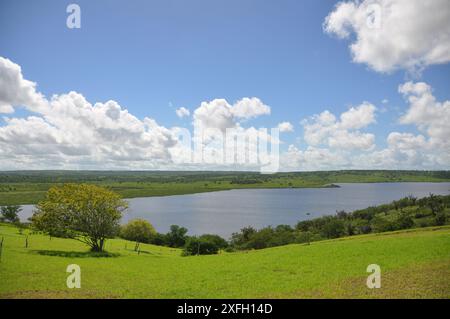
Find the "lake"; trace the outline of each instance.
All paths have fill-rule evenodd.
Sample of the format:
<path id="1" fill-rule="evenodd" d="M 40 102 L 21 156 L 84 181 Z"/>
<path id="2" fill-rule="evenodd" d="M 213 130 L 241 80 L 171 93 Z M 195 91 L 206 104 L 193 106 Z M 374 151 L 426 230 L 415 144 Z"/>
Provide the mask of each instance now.
<path id="1" fill-rule="evenodd" d="M 151 222 L 158 232 L 167 232 L 171 224 L 175 224 L 188 228 L 190 236 L 207 233 L 217 234 L 227 238 L 234 232 L 239 231 L 242 227 L 251 226 L 258 228 L 270 225 L 288 224 L 293 226 L 299 221 L 332 214 L 339 210 L 350 211 L 393 201 L 409 195 L 424 197 L 432 193 L 438 195 L 450 195 L 450 183 L 342 183 L 340 188 L 265 189 L 246 189 L 173 196 L 139 198 L 129 199 L 129 209 L 123 218 L 123 222 L 136 218 L 142 218 Z M 33 205 L 24 205 L 20 215 L 23 220 L 31 216 Z"/>

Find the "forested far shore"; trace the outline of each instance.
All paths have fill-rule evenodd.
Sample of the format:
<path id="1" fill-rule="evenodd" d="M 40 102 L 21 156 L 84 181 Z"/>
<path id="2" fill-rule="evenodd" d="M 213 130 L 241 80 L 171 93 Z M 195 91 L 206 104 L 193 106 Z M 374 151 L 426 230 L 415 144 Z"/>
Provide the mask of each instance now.
<path id="1" fill-rule="evenodd" d="M 336 183 L 410 182 L 450 182 L 450 171 L 418 171 L 396 170 L 353 170 L 302 172 L 286 172 L 267 175 L 254 172 L 198 171 L 60 171 L 54 170 L 50 171 L 0 171 L 0 205 L 16 205 L 35 204 L 42 200 L 50 187 L 66 183 L 84 183 L 95 184 L 113 190 L 125 198 L 177 195 L 247 188 L 299 188 L 336 187 Z"/>

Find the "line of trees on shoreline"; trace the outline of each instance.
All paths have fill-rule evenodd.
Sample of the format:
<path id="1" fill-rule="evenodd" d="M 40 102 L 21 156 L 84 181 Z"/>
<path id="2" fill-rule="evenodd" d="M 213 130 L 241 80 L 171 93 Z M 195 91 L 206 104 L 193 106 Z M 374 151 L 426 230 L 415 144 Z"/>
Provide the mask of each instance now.
<path id="1" fill-rule="evenodd" d="M 374 233 L 421 227 L 446 225 L 449 221 L 450 207 L 450 195 L 444 196 L 431 195 L 421 199 L 411 196 L 386 204 L 350 212 L 339 211 L 334 215 L 321 217 L 299 222 L 294 226 L 286 225 L 270 226 L 258 230 L 250 226 L 242 228 L 239 232 L 234 233 L 228 241 L 215 234 L 206 234 L 199 236 L 187 236 L 188 229 L 173 224 L 166 234 L 158 233 L 147 220 L 132 220 L 123 226 L 119 225 L 123 213 L 127 208 L 127 203 L 112 191 L 92 184 L 67 184 L 53 187 L 47 193 L 46 198 L 38 204 L 31 220 L 31 228 L 54 237 L 72 238 L 86 244 L 95 252 L 103 252 L 106 240 L 118 236 L 136 243 L 135 250 L 139 251 L 140 242 L 183 249 L 183 256 L 194 255 L 215 254 L 222 250 L 229 251 L 260 249 L 296 243 L 309 243 L 320 240 L 363 234 Z M 18 218 L 21 206 L 5 206 L 0 208 L 0 221 L 14 223 L 22 232 L 24 225 Z"/>
<path id="2" fill-rule="evenodd" d="M 232 251 L 260 249 L 291 244 L 309 244 L 316 241 L 363 234 L 377 233 L 414 228 L 434 226 L 441 226 L 447 224 L 450 213 L 450 196 L 439 196 L 431 194 L 429 196 L 421 199 L 411 196 L 386 204 L 370 207 L 352 212 L 339 211 L 335 214 L 298 222 L 294 227 L 289 225 L 279 225 L 275 227 L 269 226 L 258 230 L 250 226 L 242 228 L 239 232 L 233 233 L 229 242 L 217 235 L 207 234 L 200 236 L 187 236 L 188 229 L 176 225 L 172 225 L 169 232 L 165 234 L 157 233 L 146 220 L 135 220 L 122 227 L 122 231 L 132 226 L 143 228 L 152 228 L 154 232 L 148 232 L 146 238 L 138 238 L 132 234 L 141 233 L 137 230 L 125 232 L 121 231 L 120 236 L 125 239 L 136 241 L 140 240 L 147 243 L 171 247 L 184 248 L 184 255 L 214 254 L 221 250 Z"/>

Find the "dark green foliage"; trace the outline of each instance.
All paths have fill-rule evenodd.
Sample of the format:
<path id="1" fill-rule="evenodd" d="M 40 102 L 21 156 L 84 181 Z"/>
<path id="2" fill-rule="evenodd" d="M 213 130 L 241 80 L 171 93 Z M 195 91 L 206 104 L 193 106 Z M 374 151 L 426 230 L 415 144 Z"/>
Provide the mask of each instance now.
<path id="1" fill-rule="evenodd" d="M 186 235 L 188 230 L 186 228 L 178 226 L 179 225 L 173 225 L 170 227 L 170 231 L 166 234 L 165 239 L 167 246 L 176 248 L 184 246 L 188 237 Z"/>
<path id="2" fill-rule="evenodd" d="M 341 237 L 345 235 L 345 226 L 344 221 L 338 218 L 340 217 L 335 218 L 331 217 L 329 221 L 324 224 L 322 228 L 322 236 L 329 239 Z"/>
<path id="3" fill-rule="evenodd" d="M 450 196 L 441 196 L 431 195 L 421 200 L 411 196 L 390 203 L 355 211 L 351 213 L 340 211 L 333 216 L 325 216 L 309 220 L 301 221 L 293 228 L 287 225 L 280 225 L 275 228 L 268 227 L 257 230 L 251 227 L 242 228 L 240 232 L 232 234 L 229 250 L 258 249 L 296 243 L 309 243 L 313 241 L 343 237 L 374 232 L 382 232 L 421 227 L 433 226 L 446 224 L 448 220 L 447 216 L 450 209 Z"/>
<path id="4" fill-rule="evenodd" d="M 1 215 L 0 217 L 0 221 L 15 223 L 19 222 L 19 218 L 18 215 L 22 210 L 21 206 L 15 205 L 11 205 L 9 206 L 2 206 L 0 210 Z"/>
<path id="5" fill-rule="evenodd" d="M 219 250 L 219 247 L 216 239 L 206 236 L 202 236 L 198 237 L 194 236 L 188 238 L 184 247 L 183 254 L 184 256 L 197 255 L 206 255 L 217 254 Z"/>
<path id="6" fill-rule="evenodd" d="M 224 239 L 218 235 L 212 234 L 205 234 L 199 237 L 203 240 L 205 241 L 213 243 L 214 245 L 220 249 L 226 249 L 228 246 L 228 242 Z"/>

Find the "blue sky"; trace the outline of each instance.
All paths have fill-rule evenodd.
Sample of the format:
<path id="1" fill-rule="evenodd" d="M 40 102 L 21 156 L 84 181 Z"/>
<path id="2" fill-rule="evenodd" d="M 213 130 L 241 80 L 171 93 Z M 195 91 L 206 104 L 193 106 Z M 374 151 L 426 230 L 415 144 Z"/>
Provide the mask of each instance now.
<path id="1" fill-rule="evenodd" d="M 295 132 L 283 134 L 284 147 L 302 140 L 301 120 L 328 110 L 337 116 L 352 107 L 367 101 L 377 106 L 376 123 L 367 127 L 366 132 L 375 134 L 377 148 L 386 147 L 386 138 L 391 131 L 399 130 L 398 119 L 407 110 L 408 104 L 398 92 L 398 86 L 408 81 L 423 81 L 432 87 L 433 94 L 439 102 L 449 99 L 450 67 L 448 63 L 428 65 L 418 77 L 401 68 L 388 73 L 376 72 L 366 64 L 353 62 L 348 47 L 355 35 L 343 40 L 325 32 L 322 26 L 326 17 L 335 9 L 336 1 L 292 0 L 263 1 L 253 0 L 223 0 L 93 1 L 75 1 L 81 8 L 81 29 L 67 29 L 66 24 L 66 7 L 71 1 L 56 1 L 46 0 L 32 1 L 17 0 L 0 2 L 0 55 L 21 66 L 24 78 L 37 83 L 37 90 L 47 97 L 72 91 L 80 92 L 91 103 L 114 100 L 138 118 L 151 117 L 166 127 L 191 125 L 191 118 L 177 118 L 175 108 L 185 107 L 193 111 L 203 102 L 222 97 L 232 104 L 244 97 L 257 97 L 271 108 L 271 115 L 258 117 L 250 122 L 256 126 L 273 127 L 283 121 L 290 121 L 295 127 Z M 401 125 L 401 132 L 420 133 L 415 125 Z M 17 107 L 14 117 L 25 117 L 31 113 Z M 383 105 L 384 98 L 390 101 Z"/>

